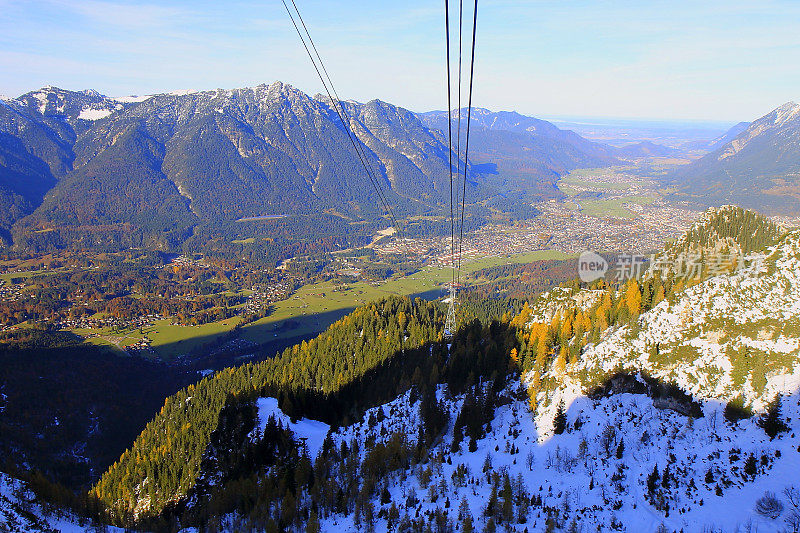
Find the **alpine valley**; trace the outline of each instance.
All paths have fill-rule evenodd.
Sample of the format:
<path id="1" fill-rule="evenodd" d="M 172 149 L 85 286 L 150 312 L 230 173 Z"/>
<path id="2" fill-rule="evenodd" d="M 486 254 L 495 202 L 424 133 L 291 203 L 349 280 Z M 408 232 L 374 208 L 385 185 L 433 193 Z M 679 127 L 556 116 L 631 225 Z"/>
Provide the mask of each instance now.
<path id="1" fill-rule="evenodd" d="M 479 109 L 416 113 L 379 100 L 341 102 L 350 123 L 343 125 L 332 101 L 279 82 L 249 88 L 122 97 L 47 87 L 0 103 L 0 532 L 63 531 L 471 532 L 475 531 L 800 532 L 800 204 L 798 198 L 800 105 L 787 103 L 765 116 L 706 136 L 648 133 L 611 145 L 520 113 Z M 451 195 L 466 195 L 463 242 L 457 247 Z M 465 113 L 471 114 L 469 159 L 449 148 L 448 130 L 463 140 Z M 464 185 L 451 191 L 450 161 Z M 457 311 L 453 331 L 445 326 L 451 301 Z"/>
<path id="2" fill-rule="evenodd" d="M 201 530 L 439 530 L 443 531 L 624 529 L 640 531 L 792 530 L 800 513 L 794 473 L 800 461 L 800 365 L 800 235 L 741 208 L 727 207 L 707 211 L 681 239 L 664 249 L 658 258 L 676 259 L 690 251 L 734 250 L 746 259 L 692 279 L 656 269 L 621 285 L 571 283 L 531 298 L 513 315 L 506 311 L 496 320 L 464 320 L 452 340 L 443 343 L 439 304 L 404 298 L 389 298 L 358 309 L 309 342 L 289 348 L 271 360 L 218 371 L 168 398 L 159 413 L 81 501 L 62 495 L 41 479 L 3 481 L 3 512 L 12 531 L 88 525 L 87 513 L 122 526 L 158 530 L 197 528 Z M 74 511 L 60 511 L 30 493 L 33 486 Z"/>
<path id="3" fill-rule="evenodd" d="M 376 99 L 368 103 L 343 102 L 356 142 L 363 151 L 372 175 L 366 173 L 344 127 L 327 97 L 311 97 L 286 84 L 277 82 L 250 88 L 204 92 L 182 92 L 144 97 L 107 98 L 94 91 L 75 92 L 49 87 L 0 102 L 0 212 L 0 227 L 7 245 L 40 252 L 61 248 L 100 247 L 111 249 L 139 246 L 169 250 L 223 248 L 242 231 L 241 219 L 275 228 L 274 218 L 302 219 L 293 225 L 292 237 L 309 232 L 296 227 L 314 225 L 314 238 L 326 233 L 354 241 L 364 237 L 363 221 L 369 230 L 386 215 L 371 179 L 383 190 L 385 202 L 401 216 L 443 214 L 449 198 L 448 148 L 445 133 L 428 125 L 438 122 Z M 540 131 L 519 133 L 512 129 L 480 128 L 466 188 L 475 225 L 498 209 L 516 216 L 531 214 L 530 202 L 562 196 L 554 184 L 560 176 L 573 169 L 608 165 L 618 162 L 607 148 L 540 120 Z M 406 230 L 411 234 L 436 230 L 413 222 Z M 493 113 L 482 111 L 482 121 L 490 121 Z"/>

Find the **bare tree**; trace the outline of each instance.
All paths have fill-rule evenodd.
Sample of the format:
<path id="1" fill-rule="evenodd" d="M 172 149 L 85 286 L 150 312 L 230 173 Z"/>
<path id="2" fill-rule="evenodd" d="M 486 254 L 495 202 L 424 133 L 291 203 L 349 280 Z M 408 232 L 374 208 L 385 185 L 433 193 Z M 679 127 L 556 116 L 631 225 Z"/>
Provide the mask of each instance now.
<path id="1" fill-rule="evenodd" d="M 785 518 L 785 521 L 787 525 L 787 531 L 790 533 L 800 533 L 800 490 L 793 486 L 789 486 L 784 489 L 784 494 L 789 504 L 790 508 Z"/>
<path id="2" fill-rule="evenodd" d="M 715 408 L 706 415 L 706 421 L 709 431 L 711 440 L 717 439 L 718 412 Z"/>
<path id="3" fill-rule="evenodd" d="M 784 510 L 784 504 L 776 497 L 774 493 L 768 491 L 756 502 L 755 511 L 761 515 L 775 520 Z"/>

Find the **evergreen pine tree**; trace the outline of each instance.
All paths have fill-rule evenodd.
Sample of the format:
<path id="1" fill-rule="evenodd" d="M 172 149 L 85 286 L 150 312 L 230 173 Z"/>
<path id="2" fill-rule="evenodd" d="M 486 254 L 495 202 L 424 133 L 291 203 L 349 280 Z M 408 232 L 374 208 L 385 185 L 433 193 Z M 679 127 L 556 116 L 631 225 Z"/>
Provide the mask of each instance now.
<path id="1" fill-rule="evenodd" d="M 776 395 L 776 398 L 770 403 L 766 412 L 759 421 L 759 424 L 768 436 L 772 439 L 780 432 L 788 431 L 788 427 L 781 417 L 781 397 Z"/>
<path id="2" fill-rule="evenodd" d="M 664 469 L 662 473 L 662 477 L 661 482 L 662 487 L 668 490 L 670 486 L 671 474 L 669 470 L 669 464 L 667 464 Z"/>
<path id="3" fill-rule="evenodd" d="M 504 483 L 501 495 L 503 500 L 502 505 L 502 517 L 504 522 L 508 523 L 512 521 L 513 517 L 513 495 L 509 476 L 508 476 L 507 472 L 504 476 Z"/>
<path id="4" fill-rule="evenodd" d="M 648 476 L 647 481 L 648 494 L 653 495 L 656 490 L 660 476 L 657 465 L 654 465 L 653 472 Z"/>
<path id="5" fill-rule="evenodd" d="M 320 533 L 321 528 L 317 514 L 316 510 L 312 510 L 309 518 L 306 524 L 306 530 L 305 528 L 306 533 Z"/>
<path id="6" fill-rule="evenodd" d="M 566 429 L 567 423 L 567 419 L 564 405 L 563 400 L 559 402 L 554 419 L 553 423 L 554 429 L 554 434 L 562 434 Z"/>

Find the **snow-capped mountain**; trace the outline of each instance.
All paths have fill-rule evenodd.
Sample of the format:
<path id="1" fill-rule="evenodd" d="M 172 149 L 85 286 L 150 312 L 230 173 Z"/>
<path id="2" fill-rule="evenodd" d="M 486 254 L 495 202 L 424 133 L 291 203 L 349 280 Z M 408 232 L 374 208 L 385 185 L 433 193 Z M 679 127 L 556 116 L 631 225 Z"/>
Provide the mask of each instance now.
<path id="1" fill-rule="evenodd" d="M 724 146 L 720 153 L 716 156 L 719 161 L 735 155 L 740 152 L 755 139 L 770 130 L 780 129 L 792 124 L 796 127 L 798 118 L 800 118 L 800 104 L 793 102 L 789 102 L 777 108 L 768 114 L 752 123 L 741 133 Z"/>
<path id="2" fill-rule="evenodd" d="M 798 195 L 800 164 L 800 104 L 789 102 L 749 124 L 733 138 L 725 138 L 726 142 L 707 155 L 688 165 L 675 169 L 668 177 L 668 181 L 677 187 L 675 198 L 703 205 L 718 205 L 733 203 L 765 212 L 797 214 L 800 210 L 800 200 Z"/>
<path id="3" fill-rule="evenodd" d="M 65 121 L 70 124 L 73 128 L 80 129 L 80 121 L 86 121 L 90 122 L 104 118 L 116 112 L 124 110 L 127 103 L 106 97 L 93 90 L 75 91 L 70 91 L 50 86 L 27 93 L 15 99 L 9 99 L 5 101 L 6 105 L 24 113 L 34 113 L 46 118 Z M 84 129 L 87 124 L 83 124 Z"/>
<path id="4" fill-rule="evenodd" d="M 28 248 L 62 247 L 78 241 L 87 247 L 103 242 L 159 241 L 160 248 L 182 242 L 200 225 L 216 233 L 238 219 L 268 214 L 295 215 L 327 214 L 344 219 L 376 219 L 385 213 L 375 185 L 380 187 L 387 203 L 400 213 L 422 213 L 440 209 L 449 202 L 449 157 L 446 136 L 413 113 L 377 99 L 366 103 L 344 101 L 354 138 L 350 138 L 328 97 L 307 95 L 286 83 L 227 90 L 182 91 L 146 96 L 110 98 L 93 91 L 68 91 L 49 86 L 0 103 L 0 236 Z M 560 133 L 530 152 L 527 138 L 502 140 L 503 145 L 520 153 L 513 156 L 496 150 L 471 152 L 468 194 L 477 203 L 504 195 L 510 205 L 530 209 L 530 201 L 559 194 L 553 185 L 560 175 L 579 166 L 599 166 L 613 161 L 592 155 L 599 147 L 573 134 L 550 127 Z M 526 164 L 504 167 L 500 159 L 522 157 Z M 372 170 L 368 176 L 353 143 L 363 150 L 364 163 Z M 515 168 L 528 169 L 522 177 Z M 474 147 L 482 144 L 477 134 Z"/>

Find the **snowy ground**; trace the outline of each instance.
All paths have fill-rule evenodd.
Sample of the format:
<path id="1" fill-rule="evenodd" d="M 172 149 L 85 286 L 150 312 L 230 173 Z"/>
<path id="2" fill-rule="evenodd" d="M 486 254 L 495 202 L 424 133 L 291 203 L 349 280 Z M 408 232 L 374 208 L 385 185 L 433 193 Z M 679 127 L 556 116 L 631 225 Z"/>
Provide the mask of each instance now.
<path id="1" fill-rule="evenodd" d="M 752 418 L 734 426 L 725 422 L 719 404 L 706 404 L 704 418 L 691 419 L 670 410 L 657 409 L 646 395 L 621 394 L 599 400 L 576 398 L 568 412 L 569 431 L 541 442 L 526 402 L 518 399 L 498 409 L 489 434 L 478 442 L 477 451 L 467 452 L 465 442 L 457 453 L 450 454 L 451 432 L 441 438 L 442 459 L 393 475 L 387 486 L 402 515 L 420 516 L 438 509 L 448 513 L 456 523 L 462 499 L 467 501 L 478 531 L 484 526 L 484 511 L 493 487 L 484 469 L 488 459 L 492 472 L 507 472 L 515 487 L 529 496 L 541 496 L 541 500 L 530 507 L 524 523 L 506 523 L 513 530 L 544 531 L 548 516 L 566 530 L 574 522 L 579 531 L 612 530 L 615 523 L 621 530 L 639 532 L 656 531 L 662 524 L 670 531 L 784 531 L 791 506 L 782 491 L 800 481 L 800 440 L 795 436 L 800 420 L 797 396 L 784 400 L 784 415 L 793 429 L 771 441 Z M 387 415 L 386 420 L 368 428 L 369 412 L 362 422 L 335 433 L 335 440 L 366 442 L 367 437 L 384 440 L 400 427 L 413 436 L 418 423 L 418 404 L 409 405 L 407 394 L 379 408 Z M 776 493 L 785 509 L 774 521 L 757 513 L 754 506 L 767 490 Z M 647 495 L 647 478 L 656 466 L 661 474 L 667 465 L 671 474 L 665 487 L 660 476 L 657 489 L 660 511 Z M 328 516 L 322 523 L 326 531 L 359 531 L 351 516 Z M 745 464 L 750 454 L 757 460 L 756 474 L 745 474 Z M 463 399 L 445 400 L 452 411 L 451 426 Z M 386 531 L 386 520 L 377 519 L 376 531 Z M 420 502 L 404 510 L 412 493 Z M 375 515 L 387 506 L 374 499 Z M 621 458 L 617 458 L 620 440 L 624 443 Z M 421 473 L 430 468 L 430 481 Z M 466 476 L 453 475 L 460 469 Z"/>
<path id="2" fill-rule="evenodd" d="M 39 501 L 31 491 L 27 489 L 24 483 L 0 472 L 0 531 L 7 532 L 44 532 L 57 531 L 66 533 L 90 531 L 96 530 L 89 520 L 78 517 L 71 513 L 56 509 Z M 120 528 L 102 526 L 103 531 L 122 533 Z"/>
<path id="3" fill-rule="evenodd" d="M 256 428 L 253 432 L 254 435 L 263 435 L 266 426 L 270 416 L 274 417 L 276 422 L 292 431 L 296 439 L 304 441 L 308 449 L 309 457 L 316 457 L 322 447 L 324 440 L 330 429 L 329 424 L 305 418 L 293 423 L 290 418 L 279 409 L 277 399 L 270 397 L 257 398 L 258 418 Z"/>
<path id="4" fill-rule="evenodd" d="M 637 332 L 626 326 L 610 330 L 597 346 L 591 346 L 581 355 L 581 361 L 572 368 L 573 373 L 605 373 L 624 367 L 647 372 L 654 377 L 673 382 L 696 397 L 726 401 L 740 394 L 748 405 L 761 410 L 778 393 L 796 391 L 800 386 L 800 370 L 796 367 L 800 356 L 800 342 L 797 337 L 800 320 L 800 233 L 796 232 L 785 238 L 765 259 L 763 269 L 715 277 L 687 289 L 674 301 L 662 301 L 654 309 L 640 317 Z M 767 376 L 750 373 L 741 384 L 735 383 L 733 373 L 738 370 L 731 359 L 746 349 L 749 357 L 761 353 L 769 364 L 764 370 Z M 766 377 L 766 387 L 755 386 L 755 381 Z M 657 345 L 660 349 L 657 358 L 652 355 L 652 348 Z"/>

